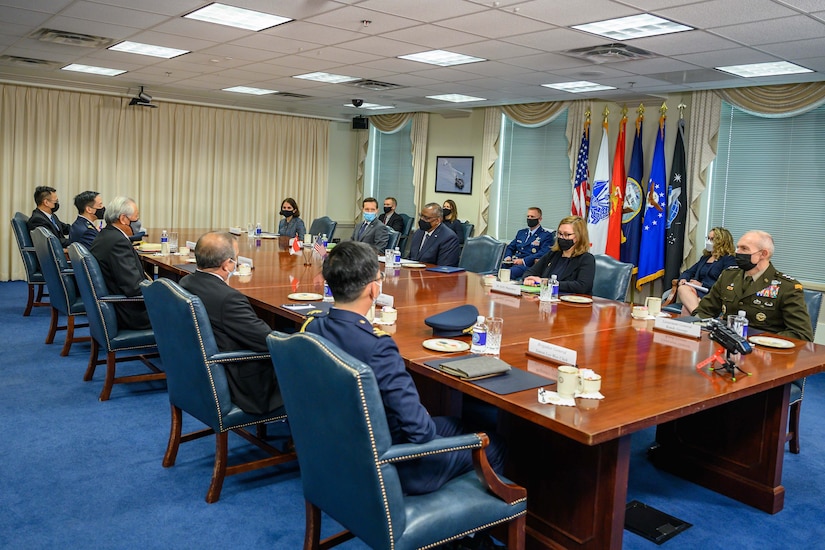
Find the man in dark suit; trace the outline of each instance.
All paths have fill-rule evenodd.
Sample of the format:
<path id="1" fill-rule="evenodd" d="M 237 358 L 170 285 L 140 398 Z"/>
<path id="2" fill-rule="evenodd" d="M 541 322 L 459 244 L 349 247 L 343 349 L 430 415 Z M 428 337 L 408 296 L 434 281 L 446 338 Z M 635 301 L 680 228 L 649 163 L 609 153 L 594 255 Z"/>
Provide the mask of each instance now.
<path id="1" fill-rule="evenodd" d="M 435 264 L 445 266 L 458 266 L 460 251 L 459 240 L 456 234 L 443 224 L 443 214 L 441 206 L 436 203 L 427 203 L 420 213 L 419 229 L 414 233 L 410 247 L 409 259 L 419 262 Z"/>
<path id="2" fill-rule="evenodd" d="M 388 197 L 384 199 L 383 213 L 379 216 L 379 220 L 383 223 L 399 233 L 403 233 L 404 225 L 404 220 L 400 215 L 396 213 L 397 201 L 394 197 Z"/>
<path id="3" fill-rule="evenodd" d="M 59 239 L 62 246 L 65 247 L 70 243 L 68 236 L 70 229 L 70 225 L 60 221 L 56 214 L 60 206 L 59 199 L 55 188 L 47 186 L 37 186 L 33 195 L 36 205 L 27 223 L 27 228 L 29 233 L 37 227 L 43 227 L 53 234 Z"/>
<path id="4" fill-rule="evenodd" d="M 78 217 L 72 225 L 69 234 L 69 238 L 71 242 L 79 242 L 89 247 L 97 236 L 99 231 L 99 223 L 102 221 L 105 214 L 105 210 L 100 194 L 94 191 L 85 191 L 74 197 L 74 204 L 78 211 Z"/>
<path id="5" fill-rule="evenodd" d="M 348 241 L 337 245 L 324 260 L 323 273 L 335 299 L 335 306 L 327 316 L 309 317 L 302 330 L 320 335 L 372 368 L 376 377 L 393 443 L 425 443 L 437 438 L 457 435 L 463 432 L 461 420 L 451 417 L 431 417 L 421 402 L 414 382 L 406 368 L 397 346 L 390 335 L 373 327 L 365 316 L 381 292 L 382 273 L 376 256 L 370 247 L 358 242 Z M 451 479 L 473 469 L 470 451 L 438 454 L 396 464 L 404 493 L 419 494 L 434 491 Z M 504 460 L 504 447 L 492 433 L 491 442 L 486 451 L 491 466 L 500 473 Z"/>
<path id="6" fill-rule="evenodd" d="M 357 225 L 354 229 L 351 240 L 362 242 L 370 245 L 376 250 L 379 255 L 383 255 L 387 246 L 389 235 L 388 226 L 380 222 L 377 218 L 377 199 L 370 197 L 363 199 L 362 205 L 362 209 L 363 222 Z"/>
<path id="7" fill-rule="evenodd" d="M 139 210 L 133 199 L 125 197 L 115 197 L 106 208 L 105 219 L 107 225 L 102 229 L 89 248 L 90 253 L 97 259 L 109 292 L 130 297 L 141 297 L 132 302 L 115 304 L 115 308 L 119 327 L 136 330 L 151 329 L 151 324 L 143 301 L 139 283 L 147 278 L 141 260 L 130 239 L 132 232 L 130 224 L 139 220 Z"/>
<path id="8" fill-rule="evenodd" d="M 200 298 L 208 314 L 218 348 L 222 352 L 245 350 L 269 354 L 265 338 L 272 329 L 257 316 L 246 297 L 226 283 L 237 266 L 238 245 L 235 237 L 229 233 L 211 232 L 200 237 L 195 248 L 197 271 L 181 279 L 180 286 Z M 271 359 L 224 364 L 232 401 L 248 414 L 265 414 L 283 405 Z"/>

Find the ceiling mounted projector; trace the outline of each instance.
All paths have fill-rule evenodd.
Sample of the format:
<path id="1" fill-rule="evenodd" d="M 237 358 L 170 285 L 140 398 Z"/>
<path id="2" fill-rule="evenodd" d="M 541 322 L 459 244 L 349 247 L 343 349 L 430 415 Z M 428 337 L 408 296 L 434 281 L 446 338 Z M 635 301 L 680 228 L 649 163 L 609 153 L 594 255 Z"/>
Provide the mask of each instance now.
<path id="1" fill-rule="evenodd" d="M 157 108 L 157 105 L 151 103 L 152 99 L 152 96 L 144 92 L 144 88 L 142 85 L 138 94 L 136 97 L 132 98 L 129 104 L 131 106 L 140 106 L 144 107 Z"/>

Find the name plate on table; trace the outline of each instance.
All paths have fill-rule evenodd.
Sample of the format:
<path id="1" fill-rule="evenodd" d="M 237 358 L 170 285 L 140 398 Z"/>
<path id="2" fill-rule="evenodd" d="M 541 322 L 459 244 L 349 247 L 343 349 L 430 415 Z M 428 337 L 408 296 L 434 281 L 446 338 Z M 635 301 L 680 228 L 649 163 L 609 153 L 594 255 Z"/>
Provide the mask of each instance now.
<path id="1" fill-rule="evenodd" d="M 577 365 L 577 351 L 552 344 L 532 338 L 529 338 L 528 353 L 560 364 L 573 365 Z"/>
<path id="2" fill-rule="evenodd" d="M 241 235 L 243 231 L 240 227 L 229 227 L 228 232 L 234 235 Z"/>
<path id="3" fill-rule="evenodd" d="M 685 336 L 698 339 L 701 338 L 701 326 L 663 317 L 657 317 L 654 322 L 654 328 L 682 336 Z"/>
<path id="4" fill-rule="evenodd" d="M 381 293 L 376 300 L 376 306 L 383 306 L 394 307 L 394 297 L 391 295 Z"/>
<path id="5" fill-rule="evenodd" d="M 491 291 L 516 296 L 521 296 L 521 290 L 520 286 L 513 284 L 497 281 L 492 283 Z"/>
<path id="6" fill-rule="evenodd" d="M 196 242 L 190 241 L 186 241 L 186 245 L 185 246 L 190 249 L 193 253 L 196 247 Z"/>
<path id="7" fill-rule="evenodd" d="M 244 257 L 239 255 L 238 258 L 238 264 L 244 264 L 249 265 L 250 268 L 254 268 L 253 261 L 251 258 Z"/>

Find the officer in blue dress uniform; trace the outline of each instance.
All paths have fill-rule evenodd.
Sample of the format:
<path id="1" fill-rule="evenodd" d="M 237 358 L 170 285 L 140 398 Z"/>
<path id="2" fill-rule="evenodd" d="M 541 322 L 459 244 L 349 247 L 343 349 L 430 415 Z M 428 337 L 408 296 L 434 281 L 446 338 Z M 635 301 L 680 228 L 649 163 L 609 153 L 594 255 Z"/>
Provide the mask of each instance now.
<path id="1" fill-rule="evenodd" d="M 424 443 L 436 438 L 457 435 L 463 432 L 460 420 L 452 417 L 431 417 L 420 401 L 417 389 L 391 336 L 375 328 L 365 316 L 381 292 L 382 275 L 375 252 L 369 245 L 355 241 L 347 241 L 337 245 L 324 260 L 323 275 L 333 294 L 335 305 L 326 316 L 319 312 L 308 319 L 301 330 L 320 335 L 373 369 L 381 394 L 393 443 Z M 402 489 L 408 494 L 421 494 L 434 491 L 451 479 L 473 469 L 470 450 L 433 455 L 397 464 Z M 493 433 L 491 443 L 486 450 L 489 462 L 497 472 L 501 472 L 504 460 L 504 448 Z"/>
<path id="2" fill-rule="evenodd" d="M 94 191 L 85 191 L 74 197 L 74 204 L 78 211 L 78 217 L 72 225 L 69 232 L 69 240 L 72 242 L 79 242 L 83 244 L 88 248 L 97 236 L 105 214 L 105 208 L 100 194 Z"/>
<path id="3" fill-rule="evenodd" d="M 512 260 L 511 273 L 511 279 L 520 279 L 526 270 L 530 268 L 536 261 L 547 253 L 554 242 L 555 236 L 554 232 L 545 229 L 541 226 L 542 210 L 537 207 L 530 207 L 527 212 L 527 227 L 518 231 L 515 238 L 506 248 L 504 256 L 504 263 L 509 264 Z"/>

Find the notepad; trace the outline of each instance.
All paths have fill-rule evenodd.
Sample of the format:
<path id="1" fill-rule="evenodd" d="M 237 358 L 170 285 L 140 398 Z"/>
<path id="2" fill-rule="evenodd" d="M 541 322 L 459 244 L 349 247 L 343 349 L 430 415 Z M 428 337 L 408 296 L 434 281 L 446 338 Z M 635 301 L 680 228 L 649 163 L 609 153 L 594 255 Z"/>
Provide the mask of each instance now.
<path id="1" fill-rule="evenodd" d="M 440 363 L 439 369 L 454 376 L 467 380 L 472 380 L 500 375 L 510 371 L 511 367 L 509 364 L 495 357 L 489 356 L 474 356 L 463 359 Z"/>

